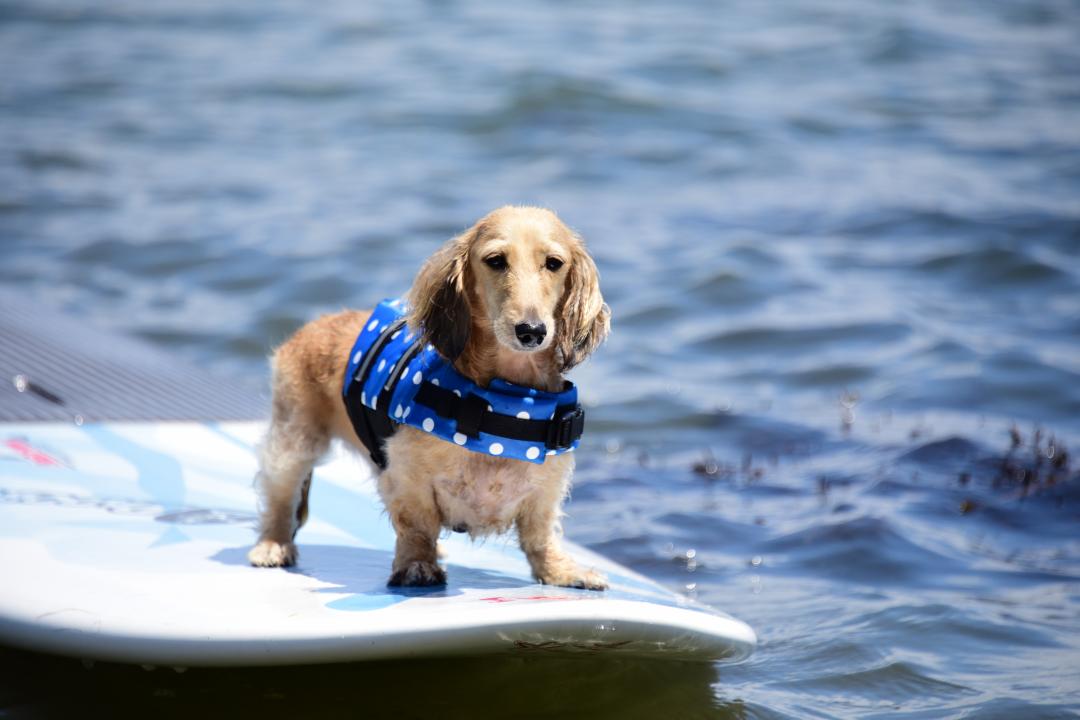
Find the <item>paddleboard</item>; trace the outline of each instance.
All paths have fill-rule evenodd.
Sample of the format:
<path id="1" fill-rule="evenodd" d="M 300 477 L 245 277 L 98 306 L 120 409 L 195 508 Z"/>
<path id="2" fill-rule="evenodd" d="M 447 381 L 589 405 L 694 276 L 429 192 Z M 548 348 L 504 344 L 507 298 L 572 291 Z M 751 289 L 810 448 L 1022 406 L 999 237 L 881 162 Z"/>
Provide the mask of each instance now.
<path id="1" fill-rule="evenodd" d="M 31 373 L 35 358 L 19 357 L 14 365 L 0 353 L 0 371 L 10 383 L 0 433 L 0 643 L 80 657 L 169 666 L 290 664 L 507 652 L 534 655 L 578 653 L 736 662 L 751 653 L 757 640 L 751 628 L 739 620 L 674 593 L 627 568 L 569 542 L 569 550 L 578 561 L 606 573 L 612 588 L 599 592 L 538 585 L 512 535 L 475 542 L 451 533 L 442 541 L 449 584 L 434 588 L 388 588 L 394 536 L 366 463 L 341 448 L 315 470 L 308 522 L 296 536 L 301 558 L 294 569 L 251 568 L 245 555 L 255 539 L 254 448 L 266 425 L 261 421 L 92 420 L 54 387 L 49 373 Z M 36 404 L 44 398 L 66 420 L 26 421 L 18 403 Z M 78 392 L 77 361 L 65 381 Z M 14 341 L 0 322 L 0 345 Z"/>

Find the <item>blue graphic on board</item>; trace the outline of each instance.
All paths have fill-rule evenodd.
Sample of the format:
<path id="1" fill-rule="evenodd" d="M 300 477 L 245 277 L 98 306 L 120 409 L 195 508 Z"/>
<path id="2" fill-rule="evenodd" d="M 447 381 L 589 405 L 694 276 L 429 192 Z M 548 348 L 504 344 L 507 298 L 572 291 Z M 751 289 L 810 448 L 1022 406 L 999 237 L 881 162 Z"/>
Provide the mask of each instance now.
<path id="1" fill-rule="evenodd" d="M 138 486 L 156 502 L 169 509 L 184 507 L 185 491 L 182 467 L 176 459 L 163 453 L 149 449 L 121 435 L 101 424 L 86 424 L 82 429 L 103 448 L 123 457 L 135 467 L 138 479 Z M 149 546 L 152 547 L 186 541 L 188 538 L 171 526 L 164 529 L 161 536 Z"/>
<path id="2" fill-rule="evenodd" d="M 334 610 L 354 612 L 378 610 L 395 605 L 408 599 L 408 596 L 391 594 L 355 594 L 326 603 L 326 607 Z"/>
<path id="3" fill-rule="evenodd" d="M 119 434 L 102 424 L 88 424 L 83 426 L 84 432 L 94 439 L 101 447 L 123 458 L 135 466 L 138 477 L 138 486 L 156 502 L 167 508 L 178 508 L 184 506 L 185 492 L 182 467 L 176 459 L 163 453 L 149 449 Z"/>
<path id="4" fill-rule="evenodd" d="M 189 541 L 191 538 L 174 526 L 170 525 L 165 530 L 159 538 L 150 545 L 150 547 L 156 547 L 166 545 L 170 545 Z"/>

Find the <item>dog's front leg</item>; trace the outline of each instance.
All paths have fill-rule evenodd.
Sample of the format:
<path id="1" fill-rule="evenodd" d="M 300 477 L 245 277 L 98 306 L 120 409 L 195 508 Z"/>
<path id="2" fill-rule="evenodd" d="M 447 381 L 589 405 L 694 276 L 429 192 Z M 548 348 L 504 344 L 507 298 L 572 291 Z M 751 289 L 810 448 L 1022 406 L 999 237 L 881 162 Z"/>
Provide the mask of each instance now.
<path id="1" fill-rule="evenodd" d="M 562 528 L 559 519 L 560 504 L 553 502 L 541 494 L 526 501 L 516 520 L 516 525 L 520 544 L 530 564 L 535 579 L 540 583 L 602 591 L 607 588 L 606 578 L 599 572 L 579 566 L 564 550 L 561 543 Z"/>
<path id="2" fill-rule="evenodd" d="M 396 535 L 395 554 L 388 586 L 425 586 L 446 584 L 446 573 L 438 564 L 437 541 L 441 527 L 440 516 L 431 491 L 425 492 L 399 481 L 389 470 L 380 477 L 379 483 Z"/>

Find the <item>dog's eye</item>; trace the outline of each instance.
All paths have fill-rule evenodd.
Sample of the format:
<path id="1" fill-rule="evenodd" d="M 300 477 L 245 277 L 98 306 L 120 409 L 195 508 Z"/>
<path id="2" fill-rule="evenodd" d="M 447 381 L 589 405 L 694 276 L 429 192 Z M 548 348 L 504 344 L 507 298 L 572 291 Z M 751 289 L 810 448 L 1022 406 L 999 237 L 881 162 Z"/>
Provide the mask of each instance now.
<path id="1" fill-rule="evenodd" d="M 557 271 L 564 265 L 563 261 L 557 258 L 553 257 L 549 257 L 546 261 L 545 266 L 548 270 L 553 272 Z"/>
<path id="2" fill-rule="evenodd" d="M 501 255 L 493 255 L 483 259 L 484 263 L 493 269 L 498 270 L 503 270 L 507 268 L 507 262 L 505 256 Z"/>

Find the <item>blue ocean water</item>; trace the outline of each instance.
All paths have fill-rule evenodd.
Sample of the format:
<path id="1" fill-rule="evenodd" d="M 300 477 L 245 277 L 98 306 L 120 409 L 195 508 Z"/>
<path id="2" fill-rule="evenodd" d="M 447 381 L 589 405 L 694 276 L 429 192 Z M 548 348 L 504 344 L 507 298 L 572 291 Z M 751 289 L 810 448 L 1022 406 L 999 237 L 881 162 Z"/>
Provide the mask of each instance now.
<path id="1" fill-rule="evenodd" d="M 523 660 L 276 672 L 218 671 L 167 677 L 19 659 L 0 697 L 8 714 L 47 710 L 56 676 L 78 689 L 66 699 L 191 714 L 204 700 L 294 716 L 297 708 L 343 717 L 370 703 L 405 714 L 574 715 L 641 717 L 1072 717 L 1080 708 L 1080 489 L 1074 456 L 1080 443 L 1080 6 L 1067 0 L 856 3 L 841 1 L 432 3 L 0 0 L 0 283 L 34 301 L 134 335 L 219 372 L 262 380 L 268 350 L 316 314 L 399 295 L 434 248 L 492 208 L 510 202 L 549 205 L 585 237 L 597 261 L 615 326 L 610 342 L 574 374 L 590 413 L 566 530 L 572 538 L 755 625 L 762 643 L 750 662 L 720 668 Z M 494 709 L 466 691 L 480 677 Z M 417 698 L 406 678 L 419 678 L 434 691 Z"/>

